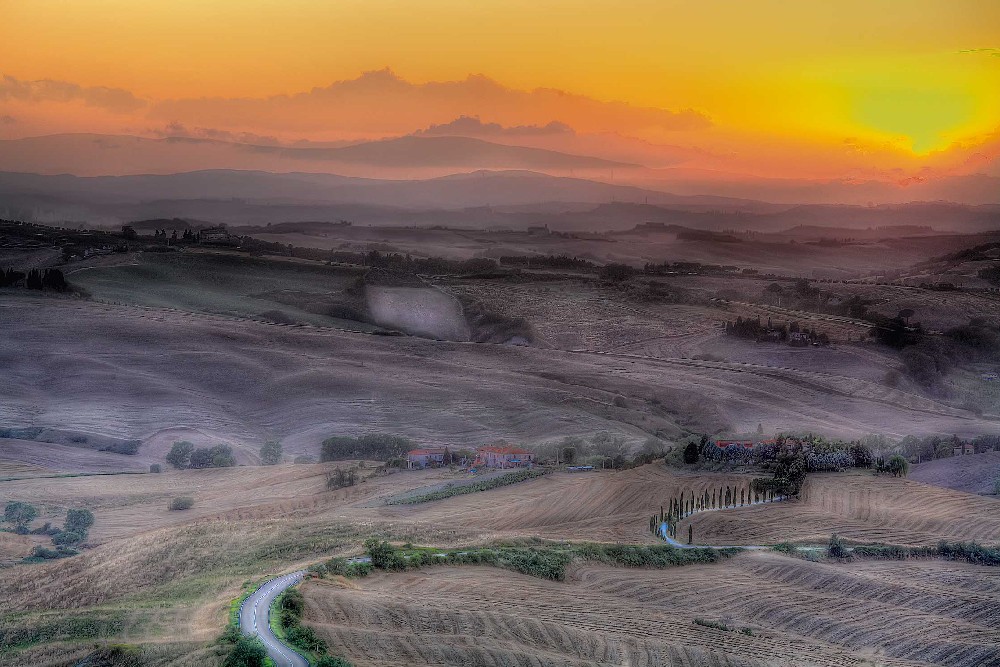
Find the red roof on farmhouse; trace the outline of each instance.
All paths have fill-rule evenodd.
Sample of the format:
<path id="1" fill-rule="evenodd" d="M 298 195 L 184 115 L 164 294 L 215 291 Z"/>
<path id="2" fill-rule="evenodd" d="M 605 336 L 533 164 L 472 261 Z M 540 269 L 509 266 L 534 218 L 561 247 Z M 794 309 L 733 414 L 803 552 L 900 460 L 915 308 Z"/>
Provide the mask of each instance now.
<path id="1" fill-rule="evenodd" d="M 488 446 L 479 448 L 477 452 L 490 452 L 498 454 L 510 454 L 517 455 L 530 454 L 530 451 L 522 448 L 501 446 Z"/>

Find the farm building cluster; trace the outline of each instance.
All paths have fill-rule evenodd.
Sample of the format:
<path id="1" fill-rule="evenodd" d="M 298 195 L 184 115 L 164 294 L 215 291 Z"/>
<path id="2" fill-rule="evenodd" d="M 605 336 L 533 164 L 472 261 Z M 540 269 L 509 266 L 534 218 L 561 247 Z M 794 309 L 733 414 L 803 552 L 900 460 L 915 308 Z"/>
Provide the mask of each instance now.
<path id="1" fill-rule="evenodd" d="M 462 450 L 453 451 L 447 447 L 429 447 L 410 450 L 406 455 L 407 469 L 419 469 L 449 465 L 460 465 L 476 468 L 480 467 L 504 469 L 508 468 L 531 467 L 536 459 L 534 453 L 526 449 L 503 445 L 482 446 L 472 451 Z"/>

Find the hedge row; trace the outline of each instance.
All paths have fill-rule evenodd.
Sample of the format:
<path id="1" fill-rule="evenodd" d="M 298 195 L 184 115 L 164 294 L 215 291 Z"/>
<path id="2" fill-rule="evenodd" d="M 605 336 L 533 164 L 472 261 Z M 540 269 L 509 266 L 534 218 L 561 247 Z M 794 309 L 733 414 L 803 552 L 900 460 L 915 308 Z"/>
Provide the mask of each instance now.
<path id="1" fill-rule="evenodd" d="M 524 469 L 482 481 L 448 488 L 420 495 L 408 497 L 396 500 L 391 500 L 386 504 L 416 504 L 444 499 L 455 496 L 484 491 L 529 480 L 546 474 L 546 470 L 538 468 Z"/>

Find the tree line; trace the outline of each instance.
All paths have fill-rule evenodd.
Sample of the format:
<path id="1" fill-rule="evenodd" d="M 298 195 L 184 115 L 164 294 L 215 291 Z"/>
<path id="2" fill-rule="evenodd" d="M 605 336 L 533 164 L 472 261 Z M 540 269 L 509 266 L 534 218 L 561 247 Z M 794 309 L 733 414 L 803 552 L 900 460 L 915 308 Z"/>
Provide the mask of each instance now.
<path id="1" fill-rule="evenodd" d="M 232 467 L 236 465 L 236 461 L 230 446 L 221 444 L 210 447 L 198 448 L 188 441 L 180 441 L 173 444 L 170 451 L 166 456 L 166 462 L 178 469 L 197 469 L 225 467 Z"/>
<path id="2" fill-rule="evenodd" d="M 813 328 L 804 328 L 796 321 L 774 325 L 769 317 L 765 327 L 759 317 L 755 319 L 737 317 L 735 322 L 727 321 L 725 325 L 725 333 L 731 336 L 758 341 L 769 340 L 776 342 L 787 342 L 792 345 L 813 342 L 826 346 L 830 344 L 830 337 L 824 332 L 818 332 Z"/>
<path id="3" fill-rule="evenodd" d="M 60 292 L 69 291 L 70 287 L 62 271 L 54 268 L 50 268 L 42 270 L 36 269 L 30 269 L 27 273 L 11 268 L 0 272 L 0 287 L 18 287 L 22 286 L 27 289 L 38 290 L 48 290 Z"/>

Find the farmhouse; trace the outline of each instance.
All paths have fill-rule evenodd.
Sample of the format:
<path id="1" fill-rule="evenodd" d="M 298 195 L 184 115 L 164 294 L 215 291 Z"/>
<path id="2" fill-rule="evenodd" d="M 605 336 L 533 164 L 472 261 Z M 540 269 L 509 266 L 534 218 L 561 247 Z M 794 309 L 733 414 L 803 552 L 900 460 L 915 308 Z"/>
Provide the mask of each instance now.
<path id="1" fill-rule="evenodd" d="M 776 440 L 772 438 L 768 439 L 742 438 L 736 438 L 732 439 L 715 439 L 715 446 L 720 449 L 725 449 L 731 446 L 743 447 L 745 449 L 752 449 L 756 446 L 760 445 L 775 444 Z"/>
<path id="2" fill-rule="evenodd" d="M 488 446 L 477 449 L 477 461 L 478 465 L 495 468 L 507 468 L 529 466 L 534 462 L 534 453 L 522 448 L 505 446 Z"/>
<path id="3" fill-rule="evenodd" d="M 228 242 L 231 240 L 231 236 L 225 227 L 221 226 L 202 229 L 199 233 L 199 240 L 202 242 L 213 243 Z"/>
<path id="4" fill-rule="evenodd" d="M 953 448 L 953 456 L 957 456 L 970 455 L 975 454 L 975 448 L 974 443 L 970 442 L 956 444 Z"/>
<path id="5" fill-rule="evenodd" d="M 443 465 L 446 453 L 446 448 L 423 448 L 407 451 L 407 469 L 421 469 Z"/>

